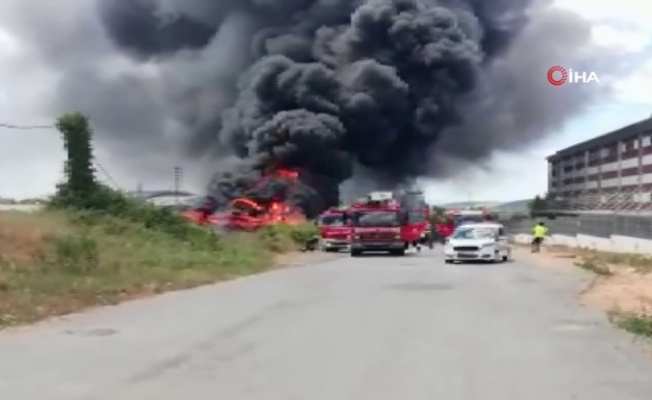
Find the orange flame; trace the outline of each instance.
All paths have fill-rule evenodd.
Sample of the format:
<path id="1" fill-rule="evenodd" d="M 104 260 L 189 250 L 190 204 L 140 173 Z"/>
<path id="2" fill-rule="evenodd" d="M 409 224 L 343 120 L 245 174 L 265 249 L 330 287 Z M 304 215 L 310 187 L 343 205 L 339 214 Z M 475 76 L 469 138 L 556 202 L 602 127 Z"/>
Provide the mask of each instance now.
<path id="1" fill-rule="evenodd" d="M 252 199 L 245 197 L 240 197 L 232 200 L 229 204 L 228 210 L 213 215 L 210 219 L 212 223 L 218 224 L 230 229 L 251 231 L 266 225 L 281 223 L 295 225 L 305 221 L 305 217 L 299 209 L 290 204 L 280 200 L 274 200 L 266 204 L 260 203 Z M 278 168 L 267 175 L 262 177 L 259 183 L 263 183 L 267 177 L 272 177 L 293 180 L 298 179 L 299 175 L 297 171 L 285 168 Z"/>
<path id="2" fill-rule="evenodd" d="M 294 179 L 298 179 L 299 175 L 298 171 L 287 169 L 279 168 L 272 173 L 272 175 L 279 178 Z"/>

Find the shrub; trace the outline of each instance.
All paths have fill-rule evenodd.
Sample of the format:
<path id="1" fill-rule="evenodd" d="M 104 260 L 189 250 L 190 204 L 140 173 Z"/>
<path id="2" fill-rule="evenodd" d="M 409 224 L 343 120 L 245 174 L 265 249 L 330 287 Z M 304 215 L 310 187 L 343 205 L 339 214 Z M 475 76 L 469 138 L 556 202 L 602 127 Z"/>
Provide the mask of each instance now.
<path id="1" fill-rule="evenodd" d="M 264 246 L 271 251 L 276 252 L 283 252 L 293 250 L 302 245 L 310 238 L 317 234 L 317 228 L 312 224 L 307 222 L 299 225 L 280 224 L 268 225 L 260 229 L 257 234 Z"/>
<path id="2" fill-rule="evenodd" d="M 56 236 L 51 239 L 53 247 L 53 254 L 48 261 L 47 266 L 55 266 L 66 272 L 76 274 L 87 274 L 98 269 L 100 261 L 97 241 L 85 234 L 78 233 L 60 236 Z"/>

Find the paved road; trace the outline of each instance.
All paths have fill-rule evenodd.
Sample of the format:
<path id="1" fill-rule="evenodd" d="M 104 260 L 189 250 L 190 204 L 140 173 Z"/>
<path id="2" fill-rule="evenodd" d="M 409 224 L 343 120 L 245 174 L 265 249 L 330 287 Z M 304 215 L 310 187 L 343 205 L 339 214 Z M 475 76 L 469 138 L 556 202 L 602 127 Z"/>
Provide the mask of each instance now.
<path id="1" fill-rule="evenodd" d="M 346 257 L 307 268 L 292 268 L 191 291 L 175 293 L 0 334 L 0 399 L 5 400 L 394 400 L 649 400 L 652 395 L 652 363 L 627 335 L 609 327 L 600 313 L 580 308 L 575 298 L 579 277 L 549 269 L 527 266 L 523 261 L 500 265 L 444 265 L 436 252 L 406 258 L 374 257 L 355 259 Z"/>

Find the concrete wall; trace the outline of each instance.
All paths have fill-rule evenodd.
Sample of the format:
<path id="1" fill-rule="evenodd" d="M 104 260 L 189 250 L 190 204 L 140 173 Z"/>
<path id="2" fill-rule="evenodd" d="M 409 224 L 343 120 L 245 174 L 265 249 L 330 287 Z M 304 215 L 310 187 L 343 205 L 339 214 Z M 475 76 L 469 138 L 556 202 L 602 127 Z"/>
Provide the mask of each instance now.
<path id="1" fill-rule="evenodd" d="M 580 234 L 573 236 L 555 234 L 544 241 L 544 245 L 561 245 L 576 248 L 584 248 L 607 252 L 619 253 L 652 254 L 652 239 L 645 239 L 629 237 L 625 236 L 613 235 L 608 238 L 597 237 L 593 236 Z M 528 234 L 516 234 L 512 237 L 517 243 L 528 244 L 532 242 L 532 236 Z"/>
<path id="2" fill-rule="evenodd" d="M 652 254 L 652 217 L 640 215 L 582 215 L 575 217 L 561 217 L 551 220 L 543 220 L 548 226 L 552 237 L 546 241 L 546 245 L 562 245 L 572 247 L 593 249 L 608 252 Z M 524 220 L 504 223 L 517 242 L 526 243 L 531 243 L 531 228 L 540 220 Z"/>

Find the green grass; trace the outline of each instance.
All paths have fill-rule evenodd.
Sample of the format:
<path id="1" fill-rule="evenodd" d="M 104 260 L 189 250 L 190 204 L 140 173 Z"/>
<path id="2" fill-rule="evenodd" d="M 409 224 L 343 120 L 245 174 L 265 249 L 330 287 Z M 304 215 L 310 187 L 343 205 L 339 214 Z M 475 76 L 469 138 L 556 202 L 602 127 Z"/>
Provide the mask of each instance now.
<path id="1" fill-rule="evenodd" d="M 612 276 L 613 272 L 606 263 L 602 260 L 596 257 L 587 257 L 581 261 L 574 263 L 577 267 L 601 276 Z"/>
<path id="2" fill-rule="evenodd" d="M 652 256 L 645 254 L 619 253 L 606 252 L 583 248 L 571 248 L 564 246 L 548 246 L 548 250 L 554 252 L 561 252 L 570 253 L 582 258 L 582 264 L 591 264 L 603 266 L 606 265 L 614 267 L 632 267 L 638 273 L 645 274 L 652 273 Z"/>
<path id="3" fill-rule="evenodd" d="M 631 313 L 610 313 L 610 320 L 618 327 L 638 336 L 652 339 L 652 315 Z"/>
<path id="4" fill-rule="evenodd" d="M 275 254 L 296 250 L 301 241 L 315 232 L 314 226 L 308 224 L 299 226 L 271 226 L 252 234 L 231 234 L 218 237 L 206 230 L 170 218 L 163 224 L 147 223 L 147 219 L 122 215 L 118 217 L 97 213 L 58 210 L 50 210 L 38 213 L 0 212 L 0 327 L 34 321 L 48 316 L 69 313 L 93 305 L 114 304 L 127 299 L 224 280 L 273 268 Z"/>

